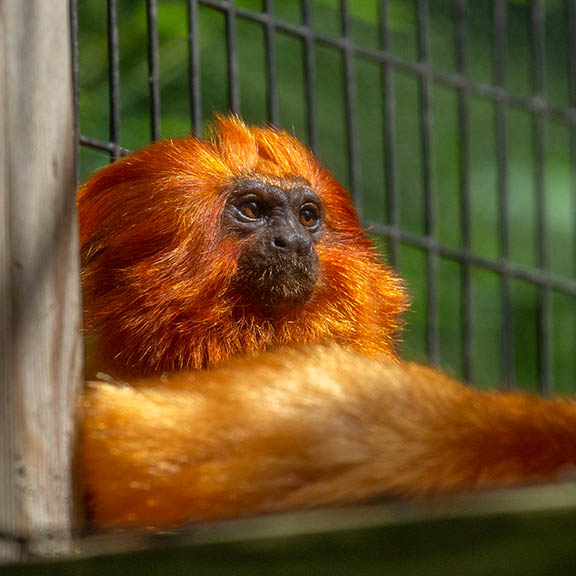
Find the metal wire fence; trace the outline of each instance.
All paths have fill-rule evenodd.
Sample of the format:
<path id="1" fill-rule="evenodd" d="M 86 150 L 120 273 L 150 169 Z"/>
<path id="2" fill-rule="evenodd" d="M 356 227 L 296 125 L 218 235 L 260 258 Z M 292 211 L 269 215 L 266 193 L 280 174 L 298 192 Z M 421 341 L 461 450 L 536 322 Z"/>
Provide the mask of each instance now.
<path id="1" fill-rule="evenodd" d="M 102 151 L 112 160 L 151 139 L 191 132 L 199 135 L 214 111 L 232 110 L 250 121 L 268 121 L 295 131 L 348 187 L 367 226 L 383 241 L 389 259 L 406 277 L 414 298 L 414 311 L 409 316 L 405 347 L 407 356 L 430 359 L 478 385 L 522 386 L 547 393 L 574 390 L 576 331 L 576 39 L 576 1 L 434 0 L 294 0 L 283 2 L 271 0 L 142 0 L 95 2 L 85 1 L 73 7 L 79 23 L 76 54 L 81 178 L 105 160 Z"/>

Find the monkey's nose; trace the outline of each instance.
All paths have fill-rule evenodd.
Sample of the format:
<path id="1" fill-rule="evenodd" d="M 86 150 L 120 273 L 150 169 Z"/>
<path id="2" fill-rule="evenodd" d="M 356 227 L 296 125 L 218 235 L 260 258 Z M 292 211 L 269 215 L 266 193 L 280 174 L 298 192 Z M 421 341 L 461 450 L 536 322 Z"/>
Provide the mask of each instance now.
<path id="1" fill-rule="evenodd" d="M 274 250 L 285 253 L 294 253 L 298 255 L 304 255 L 309 253 L 312 245 L 310 239 L 302 234 L 297 232 L 284 232 L 286 233 L 277 234 L 273 236 L 271 243 Z"/>

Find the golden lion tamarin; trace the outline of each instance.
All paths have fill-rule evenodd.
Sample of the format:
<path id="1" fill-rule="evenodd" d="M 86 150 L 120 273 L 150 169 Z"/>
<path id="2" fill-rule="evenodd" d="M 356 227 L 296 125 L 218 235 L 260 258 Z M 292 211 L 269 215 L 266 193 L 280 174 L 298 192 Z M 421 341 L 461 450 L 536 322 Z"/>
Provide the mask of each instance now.
<path id="1" fill-rule="evenodd" d="M 403 288 L 391 269 L 384 267 L 370 240 L 366 237 L 346 192 L 314 159 L 308 150 L 288 134 L 267 128 L 248 128 L 236 119 L 221 120 L 215 139 L 207 141 L 190 138 L 164 140 L 129 156 L 96 173 L 80 190 L 78 200 L 86 327 L 96 338 L 93 363 L 97 370 L 124 377 L 140 376 L 165 371 L 205 368 L 234 357 L 282 345 L 301 343 L 335 342 L 372 356 L 394 356 L 394 338 L 406 300 Z"/>
<path id="2" fill-rule="evenodd" d="M 218 120 L 211 140 L 188 138 L 158 142 L 101 170 L 81 188 L 78 199 L 82 254 L 86 328 L 94 343 L 93 365 L 128 383 L 90 383 L 82 399 L 79 456 L 90 518 L 103 527 L 165 527 L 195 521 L 365 501 L 383 495 L 404 497 L 555 481 L 576 464 L 576 402 L 566 399 L 547 400 L 526 395 L 479 392 L 454 381 L 438 371 L 398 360 L 394 344 L 406 298 L 401 283 L 392 270 L 384 266 L 361 226 L 345 190 L 317 162 L 307 149 L 291 136 L 273 128 L 246 127 L 236 116 Z"/>

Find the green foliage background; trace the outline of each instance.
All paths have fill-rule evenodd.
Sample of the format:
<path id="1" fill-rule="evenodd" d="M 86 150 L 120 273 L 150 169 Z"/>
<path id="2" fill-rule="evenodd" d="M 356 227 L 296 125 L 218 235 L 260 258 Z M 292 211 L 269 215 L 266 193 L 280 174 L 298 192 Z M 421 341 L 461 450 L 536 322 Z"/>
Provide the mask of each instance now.
<path id="1" fill-rule="evenodd" d="M 572 128 L 549 118 L 545 124 L 545 216 L 551 271 L 555 275 L 573 279 L 576 267 L 574 169 L 571 162 Z M 471 166 L 472 254 L 494 260 L 500 257 L 494 100 L 472 95 L 469 100 Z M 528 267 L 537 267 L 537 213 L 533 141 L 535 120 L 529 111 L 511 105 L 508 117 L 509 230 L 512 262 Z M 457 90 L 435 83 L 432 89 L 432 161 L 438 240 L 443 246 L 462 247 L 459 171 L 460 151 Z M 360 155 L 362 214 L 369 221 L 388 223 L 384 168 L 384 106 L 379 65 L 359 57 L 355 58 L 356 121 Z M 120 145 L 132 150 L 147 144 L 150 139 L 145 0 L 119 0 L 121 105 Z M 402 229 L 424 236 L 424 199 L 419 117 L 418 78 L 410 73 L 397 70 L 393 73 L 396 107 L 397 184 Z M 186 1 L 182 0 L 158 0 L 162 136 L 190 134 Z M 108 97 L 106 23 L 106 3 L 102 0 L 82 0 L 79 4 L 80 126 L 83 135 L 108 140 Z M 340 181 L 349 185 L 344 96 L 345 77 L 342 55 L 336 48 L 315 44 L 318 156 Z M 480 386 L 495 386 L 501 378 L 501 280 L 497 274 L 476 267 L 472 274 L 474 301 L 473 382 Z M 202 5 L 199 9 L 199 38 L 203 121 L 228 109 L 224 13 Z M 237 22 L 239 82 L 242 115 L 248 122 L 266 122 L 266 72 L 264 27 L 241 18 Z M 307 143 L 303 42 L 295 36 L 277 30 L 276 39 L 280 123 Z M 440 257 L 438 271 L 440 364 L 456 375 L 463 373 L 461 265 Z M 538 288 L 526 281 L 512 280 L 517 383 L 526 389 L 538 389 Z M 561 0 L 545 1 L 546 23 L 547 100 L 551 107 L 570 107 L 569 48 L 566 3 Z M 398 267 L 407 281 L 413 300 L 403 341 L 404 355 L 421 360 L 426 356 L 426 253 L 409 245 L 401 247 Z M 529 0 L 508 1 L 507 89 L 515 96 L 532 95 L 532 63 Z M 552 298 L 551 342 L 557 391 L 574 391 L 576 306 L 573 298 L 556 292 Z M 494 75 L 491 1 L 476 0 L 468 2 L 468 76 L 473 82 L 490 84 Z M 438 70 L 454 74 L 457 70 L 452 0 L 430 1 L 430 41 L 432 65 Z M 417 62 L 416 0 L 390 0 L 388 13 L 392 54 L 407 61 Z M 352 39 L 357 45 L 378 48 L 378 0 L 350 1 Z M 339 0 L 314 0 L 312 19 L 316 33 L 336 38 L 340 35 Z M 302 23 L 299 0 L 275 1 L 275 17 L 296 24 Z M 109 161 L 106 155 L 83 147 L 81 154 L 82 179 Z M 236 6 L 258 12 L 262 10 L 262 0 L 237 0 Z"/>

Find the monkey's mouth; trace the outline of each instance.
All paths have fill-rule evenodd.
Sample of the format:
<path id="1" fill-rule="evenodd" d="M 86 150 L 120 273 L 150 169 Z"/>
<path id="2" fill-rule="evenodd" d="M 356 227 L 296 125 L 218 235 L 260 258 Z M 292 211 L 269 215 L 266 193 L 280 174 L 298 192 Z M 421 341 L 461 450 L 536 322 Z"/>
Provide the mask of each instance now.
<path id="1" fill-rule="evenodd" d="M 303 304 L 311 298 L 318 281 L 318 264 L 307 259 L 292 257 L 278 257 L 265 261 L 260 261 L 257 266 L 252 262 L 249 271 L 240 264 L 236 283 L 241 287 L 241 292 L 246 303 L 266 311 L 282 312 Z"/>

